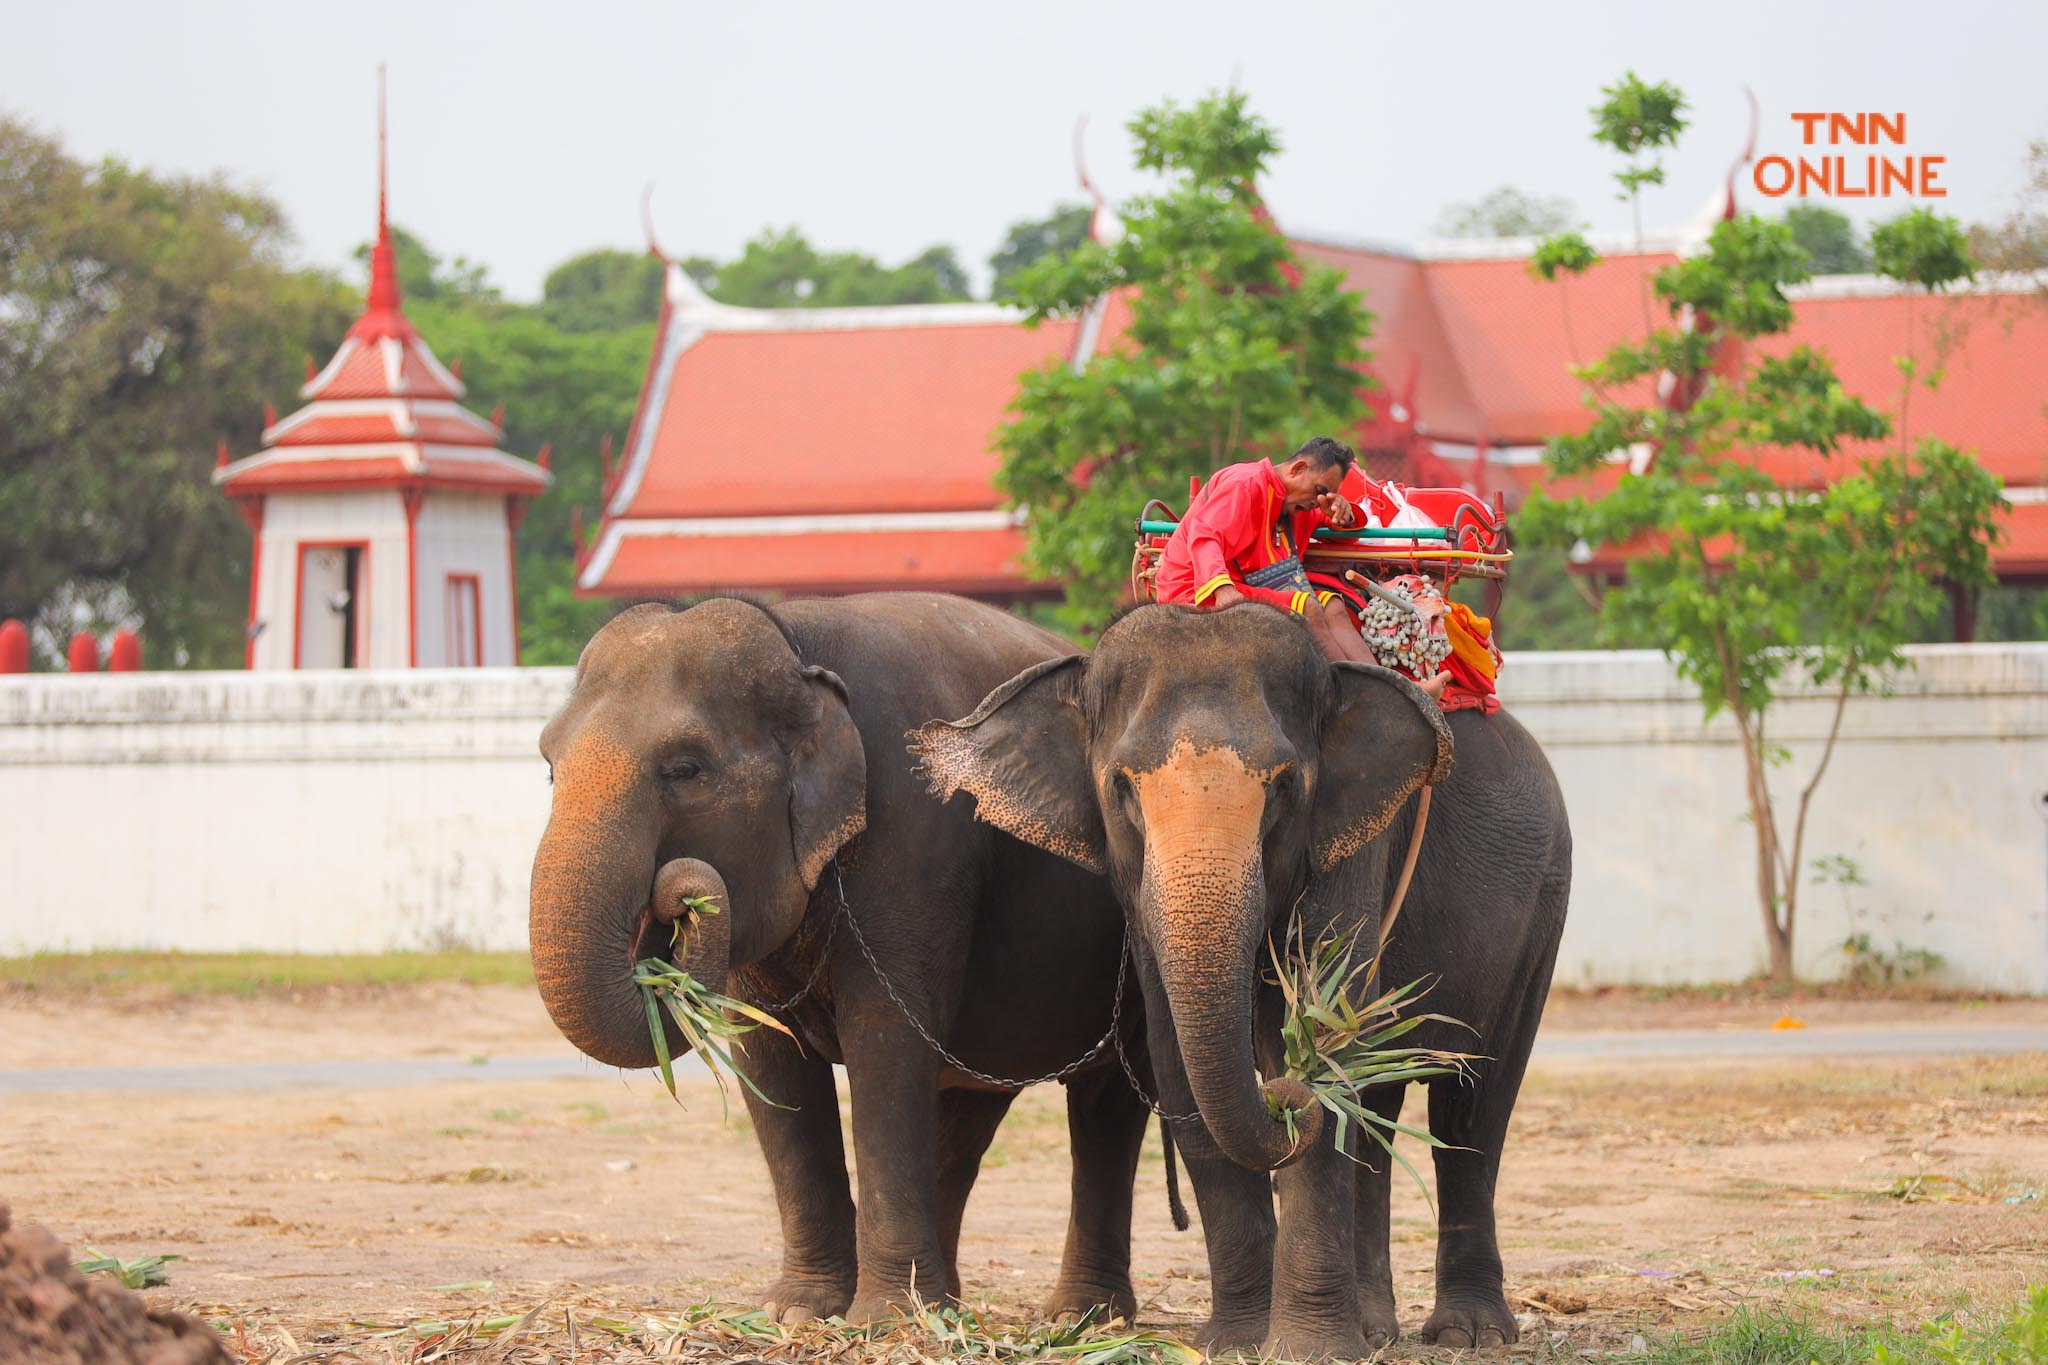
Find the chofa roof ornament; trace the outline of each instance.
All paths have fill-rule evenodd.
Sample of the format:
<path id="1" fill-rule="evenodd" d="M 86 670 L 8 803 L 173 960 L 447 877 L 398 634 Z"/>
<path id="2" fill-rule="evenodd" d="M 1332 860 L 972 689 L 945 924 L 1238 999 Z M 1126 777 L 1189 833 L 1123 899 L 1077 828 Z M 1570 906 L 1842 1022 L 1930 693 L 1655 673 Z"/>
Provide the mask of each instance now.
<path id="1" fill-rule="evenodd" d="M 655 186 L 651 181 L 644 186 L 641 202 L 642 227 L 649 254 L 662 263 L 665 270 L 664 294 L 668 307 L 680 311 L 702 311 L 720 306 L 707 295 L 683 266 L 668 255 L 659 242 L 655 231 L 652 210 L 652 202 Z"/>
<path id="2" fill-rule="evenodd" d="M 1073 136 L 1073 149 L 1078 185 L 1089 196 L 1093 207 L 1089 225 L 1089 239 L 1106 248 L 1113 246 L 1125 236 L 1125 227 L 1123 222 L 1100 189 L 1090 179 L 1085 166 L 1083 141 L 1088 119 L 1084 114 L 1077 122 Z"/>

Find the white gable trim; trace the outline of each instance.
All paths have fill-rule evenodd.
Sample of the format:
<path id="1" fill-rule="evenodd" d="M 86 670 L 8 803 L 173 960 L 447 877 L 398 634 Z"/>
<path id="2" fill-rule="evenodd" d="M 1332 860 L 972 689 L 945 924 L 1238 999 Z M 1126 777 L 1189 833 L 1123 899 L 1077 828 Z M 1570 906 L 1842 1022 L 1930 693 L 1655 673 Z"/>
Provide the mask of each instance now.
<path id="1" fill-rule="evenodd" d="M 673 312 L 662 334 L 662 350 L 654 369 L 644 408 L 638 415 L 636 438 L 626 457 L 627 463 L 613 497 L 606 509 L 607 516 L 622 517 L 641 487 L 651 458 L 651 453 L 670 394 L 675 367 L 682 353 L 708 333 L 703 327 L 679 325 Z"/>
<path id="2" fill-rule="evenodd" d="M 310 399 L 331 383 L 359 347 L 360 343 L 355 336 L 347 336 L 326 366 L 303 384 L 299 392 L 301 397 Z"/>

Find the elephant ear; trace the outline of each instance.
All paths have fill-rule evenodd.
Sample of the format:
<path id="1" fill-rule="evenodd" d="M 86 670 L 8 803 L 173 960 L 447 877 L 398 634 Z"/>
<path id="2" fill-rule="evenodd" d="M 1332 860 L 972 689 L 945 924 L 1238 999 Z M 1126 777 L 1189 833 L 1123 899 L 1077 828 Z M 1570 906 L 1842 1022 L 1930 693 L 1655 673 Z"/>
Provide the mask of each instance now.
<path id="1" fill-rule="evenodd" d="M 1408 798 L 1424 784 L 1438 784 L 1450 775 L 1453 738 L 1439 707 L 1415 683 L 1383 667 L 1341 661 L 1330 665 L 1336 697 L 1333 712 L 1325 724 L 1312 825 L 1312 853 L 1318 872 L 1328 872 L 1382 833 Z"/>
<path id="2" fill-rule="evenodd" d="M 1078 655 L 1049 660 L 1034 666 L 992 691 L 973 714 L 960 721 L 931 721 L 911 733 L 909 745 L 933 794 L 945 801 L 962 790 L 976 797 L 976 817 L 1022 840 L 1100 874 L 1106 867 L 1104 829 L 1087 770 L 1087 733 L 1078 695 L 1087 657 Z"/>
<path id="3" fill-rule="evenodd" d="M 841 847 L 865 829 L 866 776 L 864 747 L 848 707 L 846 686 L 838 674 L 811 664 L 801 669 L 804 689 L 815 708 L 815 719 L 798 735 L 791 749 L 790 833 L 793 858 L 806 890 L 814 890 L 824 869 Z"/>

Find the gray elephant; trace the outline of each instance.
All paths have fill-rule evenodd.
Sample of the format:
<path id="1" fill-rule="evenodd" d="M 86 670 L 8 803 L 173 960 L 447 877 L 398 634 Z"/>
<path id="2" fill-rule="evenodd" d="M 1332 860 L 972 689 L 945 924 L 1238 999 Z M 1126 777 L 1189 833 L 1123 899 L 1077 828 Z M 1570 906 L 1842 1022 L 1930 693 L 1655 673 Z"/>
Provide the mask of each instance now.
<path id="1" fill-rule="evenodd" d="M 1514 1341 L 1495 1231 L 1492 1194 L 1506 1130 L 1545 997 L 1568 896 L 1571 844 L 1560 792 L 1539 748 L 1509 716 L 1460 712 L 1448 720 L 1415 685 L 1382 668 L 1324 661 L 1299 625 L 1273 609 L 1249 603 L 1210 614 L 1173 606 L 1143 606 L 1107 629 L 1092 656 L 1051 660 L 1012 678 L 963 721 L 925 725 L 913 739 L 936 794 L 971 793 L 981 818 L 1109 875 L 1129 920 L 1163 1104 L 1190 1169 L 1208 1242 L 1214 1306 L 1203 1343 L 1302 1358 L 1361 1354 L 1397 1335 L 1387 1244 L 1388 1162 L 1340 1151 L 1300 1083 L 1271 1075 L 1279 1056 L 1273 992 L 1258 985 L 1268 937 L 1355 931 L 1371 945 L 1406 846 L 1417 788 L 1439 783 L 1414 883 L 1380 981 L 1436 980 L 1426 1008 L 1468 1022 L 1478 1035 L 1431 1024 L 1407 1041 L 1485 1055 L 1475 1082 L 1429 1085 L 1430 1130 L 1454 1148 L 1438 1152 L 1437 1306 L 1420 1335 L 1444 1346 Z M 1398 1113 L 1400 1089 L 1365 1094 L 1380 1113 Z M 1277 1106 L 1297 1110 L 1295 1138 L 1273 1114 Z"/>
<path id="2" fill-rule="evenodd" d="M 1106 1038 L 1123 957 L 1121 918 L 1104 879 L 928 799 L 904 749 L 904 733 L 927 717 L 963 713 L 1006 677 L 1071 652 L 1066 643 L 1008 614 L 970 602 L 931 594 L 881 594 L 762 607 L 738 600 L 631 608 L 600 629 L 581 654 L 572 695 L 541 737 L 553 784 L 552 813 L 533 866 L 530 931 L 537 985 L 555 1023 L 583 1052 L 612 1065 L 647 1068 L 655 1059 L 632 964 L 669 952 L 675 920 L 692 915 L 688 966 L 706 985 L 779 1012 L 796 1041 L 762 1030 L 746 1037 L 740 1063 L 776 1105 L 745 1096 L 773 1180 L 785 1240 L 782 1277 L 764 1299 L 785 1320 L 841 1313 L 864 1319 L 959 1288 L 957 1249 L 962 1211 L 984 1151 L 1016 1091 L 1006 1082 L 1066 1068 L 1074 1145 L 1073 1212 L 1052 1310 L 1135 1309 L 1127 1265 L 1131 1190 L 1147 1113 L 1125 1083 Z M 846 1067 L 860 1180 L 858 1210 L 850 1192 L 832 1064 Z M 712 896 L 728 913 L 693 916 L 685 898 Z M 686 1045 L 668 1020 L 669 1047 Z"/>

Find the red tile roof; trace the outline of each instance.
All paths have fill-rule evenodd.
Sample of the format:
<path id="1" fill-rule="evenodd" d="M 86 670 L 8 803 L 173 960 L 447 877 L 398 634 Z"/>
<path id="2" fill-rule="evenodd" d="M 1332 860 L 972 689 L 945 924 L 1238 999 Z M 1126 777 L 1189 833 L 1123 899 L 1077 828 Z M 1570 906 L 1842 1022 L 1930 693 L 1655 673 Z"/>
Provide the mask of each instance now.
<path id="1" fill-rule="evenodd" d="M 669 296 L 624 464 L 578 584 L 590 593 L 697 592 L 728 586 L 831 593 L 881 585 L 986 584 L 990 596 L 1034 589 L 1015 566 L 1016 531 L 820 530 L 799 542 L 770 544 L 737 523 L 719 535 L 718 518 L 996 510 L 991 442 L 1026 368 L 1117 345 L 1130 318 L 1123 300 L 1110 300 L 1099 325 L 1067 320 L 1033 330 L 985 305 L 763 313 L 714 305 L 671 266 Z M 1532 278 L 1521 256 L 1430 259 L 1369 247 L 1303 240 L 1296 246 L 1341 271 L 1378 316 L 1370 368 L 1379 383 L 1361 446 L 1399 445 L 1414 468 L 1518 492 L 1539 475 L 1534 453 L 1550 436 L 1584 430 L 1591 418 L 1572 366 L 1642 333 L 1644 278 L 1677 258 L 1667 252 L 1615 255 L 1559 285 Z M 1924 356 L 1936 335 L 1960 336 L 1940 391 L 1913 397 L 1912 428 L 1975 450 L 2009 484 L 2048 484 L 2048 308 L 2022 291 L 1913 302 Z M 1850 390 L 1881 408 L 1895 408 L 1899 374 L 1891 359 L 1905 351 L 1907 300 L 1871 286 L 1829 281 L 1797 297 L 1795 330 L 1773 348 L 1801 342 L 1827 350 Z M 2034 522 L 2018 520 L 1998 563 L 2018 565 Z M 1814 477 L 1811 462 L 1760 451 L 1785 476 Z M 799 490 L 784 489 L 781 469 L 791 463 L 823 474 Z M 1491 448 L 1484 474 L 1470 447 Z M 661 529 L 676 518 L 690 522 L 685 534 Z M 1653 386 L 1645 380 L 1631 396 L 1647 402 Z"/>
<path id="2" fill-rule="evenodd" d="M 675 593 L 680 582 L 692 592 L 741 591 L 818 592 L 821 566 L 829 566 L 831 590 L 839 592 L 913 588 L 992 596 L 1015 595 L 1026 580 L 1019 562 L 1025 538 L 1020 528 L 896 531 L 821 530 L 802 535 L 731 533 L 714 536 L 677 536 L 627 523 L 603 568 L 606 591 L 623 595 L 663 595 Z"/>
<path id="3" fill-rule="evenodd" d="M 1005 319 L 954 325 L 711 332 L 682 350 L 672 366 L 653 435 L 653 455 L 616 514 L 629 517 L 744 516 L 801 510 L 853 512 L 992 508 L 999 504 L 990 482 L 997 464 L 990 440 L 1024 370 L 1070 354 L 1079 324 L 1055 321 L 1032 331 Z"/>

